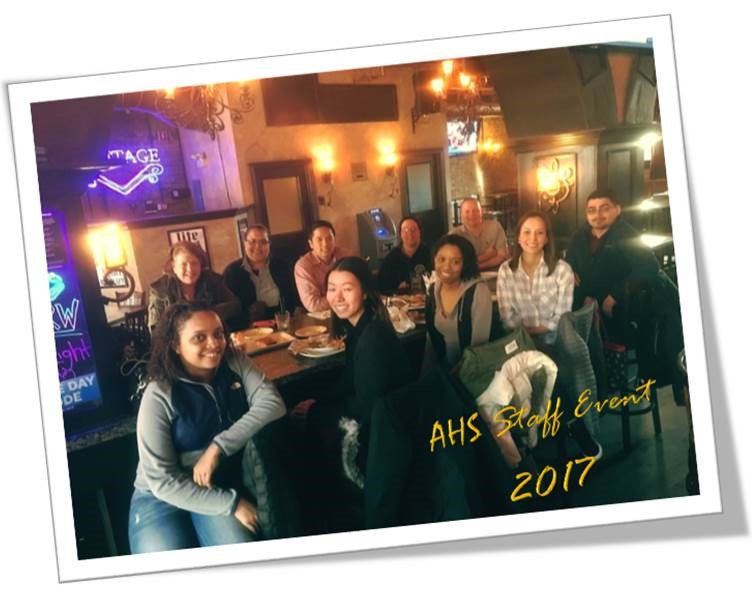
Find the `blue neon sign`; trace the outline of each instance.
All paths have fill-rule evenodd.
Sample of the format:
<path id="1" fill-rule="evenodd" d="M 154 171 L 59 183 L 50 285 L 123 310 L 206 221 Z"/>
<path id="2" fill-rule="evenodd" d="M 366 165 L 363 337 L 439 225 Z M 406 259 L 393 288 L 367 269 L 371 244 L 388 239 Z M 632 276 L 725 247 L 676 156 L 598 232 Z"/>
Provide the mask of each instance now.
<path id="1" fill-rule="evenodd" d="M 85 405 L 99 405 L 101 400 L 101 392 L 97 377 L 92 341 L 83 309 L 81 292 L 76 269 L 72 260 L 69 240 L 63 214 L 58 211 L 43 211 L 43 222 L 50 294 L 51 319 L 54 330 L 61 401 L 64 412 Z"/>
<path id="2" fill-rule="evenodd" d="M 138 166 L 138 170 L 124 183 L 113 179 L 104 173 L 100 173 L 96 180 L 88 186 L 94 188 L 97 184 L 101 184 L 114 191 L 124 196 L 131 194 L 138 186 L 147 181 L 152 184 L 156 184 L 165 170 L 161 162 L 158 148 L 139 148 L 134 150 L 117 148 L 108 150 L 106 159 L 120 161 L 130 165 Z"/>

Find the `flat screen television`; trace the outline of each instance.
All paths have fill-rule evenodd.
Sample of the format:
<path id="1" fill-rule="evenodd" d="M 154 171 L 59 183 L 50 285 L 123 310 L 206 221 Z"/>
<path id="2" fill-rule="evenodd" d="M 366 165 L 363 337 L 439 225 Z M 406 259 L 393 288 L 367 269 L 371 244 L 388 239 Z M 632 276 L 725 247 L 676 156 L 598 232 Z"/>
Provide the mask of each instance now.
<path id="1" fill-rule="evenodd" d="M 447 122 L 448 150 L 449 156 L 468 154 L 476 152 L 478 141 L 478 121 L 474 120 L 466 121 L 452 120 Z"/>

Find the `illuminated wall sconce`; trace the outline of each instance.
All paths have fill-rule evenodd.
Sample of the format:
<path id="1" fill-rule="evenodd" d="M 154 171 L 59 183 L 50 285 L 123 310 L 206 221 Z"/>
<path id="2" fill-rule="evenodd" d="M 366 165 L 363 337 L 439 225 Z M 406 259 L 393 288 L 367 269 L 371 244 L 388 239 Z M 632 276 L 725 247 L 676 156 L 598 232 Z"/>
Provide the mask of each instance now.
<path id="1" fill-rule="evenodd" d="M 385 174 L 388 176 L 394 176 L 396 167 L 399 160 L 399 157 L 396 151 L 394 143 L 390 141 L 384 141 L 379 144 L 378 149 L 380 154 L 379 161 L 381 165 L 385 167 Z"/>
<path id="2" fill-rule="evenodd" d="M 576 157 L 573 153 L 540 158 L 536 162 L 536 168 L 538 203 L 538 209 L 550 211 L 555 215 L 558 211 L 561 203 L 565 201 L 574 191 L 576 178 Z"/>
<path id="3" fill-rule="evenodd" d="M 640 234 L 640 241 L 649 248 L 654 249 L 658 247 L 671 241 L 671 237 L 667 236 L 647 233 Z"/>
<path id="4" fill-rule="evenodd" d="M 124 248 L 122 230 L 117 224 L 108 224 L 108 225 L 88 231 L 88 241 L 97 269 L 105 269 L 102 279 L 105 286 L 112 282 L 112 287 L 117 286 L 117 282 L 110 278 L 119 275 L 125 279 L 127 291 L 113 298 L 104 295 L 100 296 L 107 302 L 121 302 L 127 300 L 133 293 L 135 289 L 135 279 L 125 268 L 127 261 L 127 256 Z"/>
<path id="5" fill-rule="evenodd" d="M 397 154 L 394 142 L 390 140 L 382 141 L 378 146 L 379 154 L 379 163 L 384 166 L 385 178 L 391 180 L 388 196 L 393 199 L 398 192 L 398 181 L 396 175 L 396 167 L 399 161 L 399 155 Z"/>
<path id="6" fill-rule="evenodd" d="M 327 146 L 321 146 L 314 149 L 315 166 L 321 175 L 322 181 L 327 184 L 332 184 L 332 173 L 335 167 L 335 162 L 333 158 L 333 152 L 331 148 Z"/>
<path id="7" fill-rule="evenodd" d="M 479 151 L 484 154 L 491 155 L 497 155 L 502 151 L 503 147 L 501 143 L 491 139 L 485 139 L 479 146 Z"/>
<path id="8" fill-rule="evenodd" d="M 663 206 L 658 203 L 651 197 L 649 197 L 640 202 L 637 207 L 641 212 L 649 212 L 653 210 L 659 209 Z"/>
<path id="9" fill-rule="evenodd" d="M 653 147 L 662 137 L 656 132 L 651 131 L 647 133 L 639 139 L 638 144 L 642 148 L 644 161 L 645 163 L 649 163 L 652 158 L 652 151 Z"/>
<path id="10" fill-rule="evenodd" d="M 90 231 L 88 234 L 89 244 L 97 266 L 108 268 L 115 268 L 124 266 L 127 262 L 126 256 L 120 229 L 117 224 L 107 224 L 109 225 Z"/>
<path id="11" fill-rule="evenodd" d="M 315 162 L 315 167 L 321 176 L 322 183 L 328 187 L 327 193 L 319 195 L 318 199 L 320 204 L 330 206 L 333 189 L 333 171 L 336 165 L 333 155 L 333 150 L 328 146 L 317 146 L 313 151 Z"/>

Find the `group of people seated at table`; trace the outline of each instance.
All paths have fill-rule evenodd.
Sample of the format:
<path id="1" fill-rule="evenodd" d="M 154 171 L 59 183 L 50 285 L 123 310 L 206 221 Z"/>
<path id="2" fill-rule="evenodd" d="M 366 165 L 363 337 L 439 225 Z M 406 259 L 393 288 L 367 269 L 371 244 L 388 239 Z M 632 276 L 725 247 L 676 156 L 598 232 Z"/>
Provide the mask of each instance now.
<path id="1" fill-rule="evenodd" d="M 395 481 L 383 457 L 395 442 L 384 435 L 399 430 L 370 427 L 375 411 L 380 425 L 398 423 L 405 404 L 389 397 L 413 383 L 418 373 L 410 365 L 380 295 L 420 289 L 426 294 L 427 353 L 423 368 L 448 376 L 468 348 L 487 343 L 521 327 L 540 350 L 557 359 L 557 330 L 562 316 L 592 300 L 609 331 L 618 332 L 630 281 L 658 281 L 661 273 L 653 253 L 639 244 L 637 231 L 621 218 L 621 208 L 612 192 L 600 189 L 587 197 L 586 222 L 571 239 L 565 260 L 556 253 L 550 219 L 538 210 L 520 215 L 511 249 L 500 223 L 483 219 L 479 201 L 470 198 L 461 203 L 462 225 L 438 240 L 429 255 L 418 220 L 410 215 L 399 221 L 400 242 L 383 261 L 376 275 L 366 261 L 337 247 L 335 229 L 328 221 L 318 221 L 309 229 L 309 251 L 292 266 L 272 256 L 269 231 L 261 225 L 250 226 L 244 237 L 244 257 L 228 265 L 221 276 L 208 268 L 205 253 L 196 245 L 182 241 L 171 248 L 163 277 L 151 284 L 148 321 L 153 333 L 149 367 L 150 383 L 144 394 L 137 421 L 139 462 L 129 522 L 131 551 L 142 552 L 246 541 L 265 537 L 259 509 L 241 479 L 241 450 L 267 425 L 287 415 L 295 424 L 303 425 L 311 448 L 320 454 L 321 477 L 336 481 L 346 469 L 342 441 L 356 434 L 348 477 L 364 491 L 364 525 L 388 524 L 376 514 L 383 509 L 385 496 L 398 505 L 401 484 L 383 485 Z M 252 321 L 271 317 L 279 309 L 294 310 L 299 304 L 310 312 L 332 311 L 333 335 L 345 337 L 345 365 L 338 386 L 287 409 L 279 393 L 245 355 L 237 353 L 228 341 L 228 325 L 247 327 Z M 584 455 L 599 456 L 602 448 L 583 424 L 576 421 L 569 427 Z M 496 287 L 497 307 L 480 271 L 498 268 Z M 415 456 L 425 447 L 429 434 L 405 436 Z M 504 455 L 508 468 L 515 469 L 517 461 Z"/>

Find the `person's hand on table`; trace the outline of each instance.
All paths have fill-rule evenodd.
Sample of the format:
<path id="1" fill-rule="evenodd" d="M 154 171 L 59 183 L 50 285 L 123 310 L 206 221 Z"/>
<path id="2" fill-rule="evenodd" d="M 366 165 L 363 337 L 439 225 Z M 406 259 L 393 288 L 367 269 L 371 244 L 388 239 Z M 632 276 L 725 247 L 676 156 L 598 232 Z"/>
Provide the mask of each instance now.
<path id="1" fill-rule="evenodd" d="M 303 401 L 302 401 L 295 406 L 290 413 L 290 418 L 294 420 L 304 420 L 307 416 L 310 409 L 315 403 L 315 399 L 308 399 Z"/>
<path id="2" fill-rule="evenodd" d="M 214 472 L 219 464 L 222 452 L 217 443 L 211 443 L 198 460 L 193 469 L 193 480 L 199 486 L 211 489 L 213 488 L 211 480 Z"/>
<path id="3" fill-rule="evenodd" d="M 233 516 L 245 527 L 255 534 L 257 533 L 258 521 L 258 514 L 255 506 L 244 498 L 240 498 L 237 505 Z"/>

